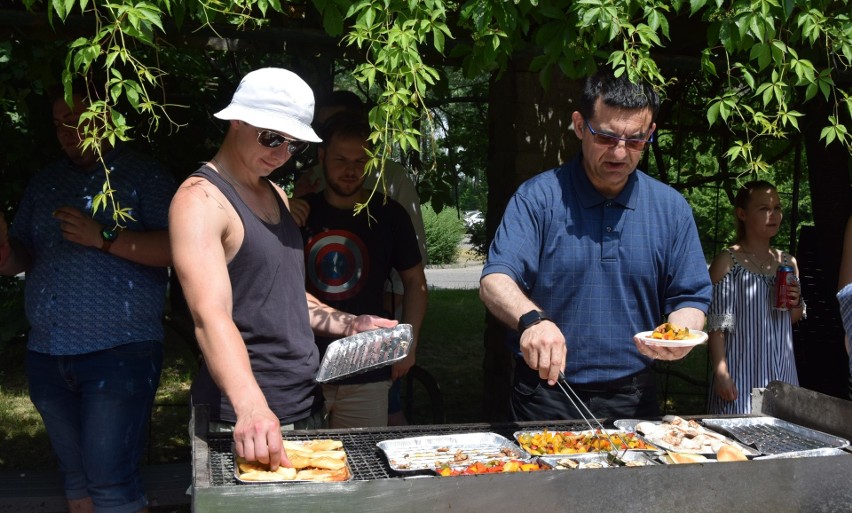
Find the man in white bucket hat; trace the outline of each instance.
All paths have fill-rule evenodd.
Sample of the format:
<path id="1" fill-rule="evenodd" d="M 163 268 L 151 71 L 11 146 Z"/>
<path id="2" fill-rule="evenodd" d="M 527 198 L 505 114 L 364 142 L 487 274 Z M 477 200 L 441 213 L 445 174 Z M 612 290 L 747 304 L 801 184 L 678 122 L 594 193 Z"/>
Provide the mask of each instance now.
<path id="1" fill-rule="evenodd" d="M 320 364 L 313 333 L 335 337 L 393 325 L 397 322 L 369 315 L 357 316 L 332 309 L 306 292 L 303 246 L 300 232 L 291 214 L 286 194 L 266 177 L 293 155 L 305 150 L 310 143 L 321 140 L 310 127 L 315 102 L 311 88 L 296 74 L 281 68 L 263 68 L 247 74 L 241 81 L 229 106 L 214 115 L 230 123 L 225 139 L 215 156 L 182 184 L 171 203 L 169 223 L 174 265 L 195 324 L 195 333 L 204 359 L 191 391 L 193 405 L 208 405 L 211 420 L 232 429 L 237 454 L 249 460 L 269 463 L 271 470 L 291 464 L 282 447 L 281 429 L 323 428 L 323 395 L 314 381 Z"/>

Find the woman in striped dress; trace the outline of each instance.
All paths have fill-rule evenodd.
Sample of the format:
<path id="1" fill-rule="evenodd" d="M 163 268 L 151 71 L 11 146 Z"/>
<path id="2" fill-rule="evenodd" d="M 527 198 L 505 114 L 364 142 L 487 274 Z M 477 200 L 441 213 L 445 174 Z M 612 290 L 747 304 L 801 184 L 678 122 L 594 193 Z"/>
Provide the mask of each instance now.
<path id="1" fill-rule="evenodd" d="M 804 317 L 805 307 L 800 294 L 798 266 L 794 257 L 770 246 L 771 239 L 778 233 L 783 215 L 780 199 L 774 186 L 763 180 L 746 183 L 739 191 L 734 202 L 736 222 L 736 243 L 716 256 L 710 268 L 710 275 L 713 282 L 713 297 L 707 321 L 712 374 L 708 412 L 712 414 L 751 414 L 751 392 L 753 388 L 765 387 L 770 381 L 776 380 L 798 385 L 792 338 L 792 324 Z M 786 310 L 772 308 L 776 268 L 781 265 L 791 265 L 798 280 L 790 286 L 789 304 L 796 305 Z"/>

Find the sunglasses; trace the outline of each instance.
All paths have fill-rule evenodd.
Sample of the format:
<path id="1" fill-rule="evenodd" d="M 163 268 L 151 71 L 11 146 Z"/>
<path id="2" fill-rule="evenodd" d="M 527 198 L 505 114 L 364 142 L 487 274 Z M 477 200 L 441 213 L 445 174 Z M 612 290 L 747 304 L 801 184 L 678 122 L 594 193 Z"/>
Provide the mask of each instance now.
<path id="1" fill-rule="evenodd" d="M 256 129 L 258 134 L 257 141 L 261 146 L 268 148 L 277 148 L 286 143 L 288 150 L 291 155 L 296 155 L 302 153 L 308 148 L 310 143 L 308 141 L 304 141 L 289 139 L 279 133 L 266 129 Z"/>
<path id="2" fill-rule="evenodd" d="M 606 146 L 612 148 L 617 147 L 619 143 L 623 141 L 627 150 L 634 151 L 642 151 L 648 143 L 652 143 L 654 140 L 654 135 L 652 131 L 648 139 L 623 138 L 603 133 L 597 132 L 593 129 L 587 120 L 584 120 L 587 128 L 592 135 L 594 143 L 602 146 Z"/>

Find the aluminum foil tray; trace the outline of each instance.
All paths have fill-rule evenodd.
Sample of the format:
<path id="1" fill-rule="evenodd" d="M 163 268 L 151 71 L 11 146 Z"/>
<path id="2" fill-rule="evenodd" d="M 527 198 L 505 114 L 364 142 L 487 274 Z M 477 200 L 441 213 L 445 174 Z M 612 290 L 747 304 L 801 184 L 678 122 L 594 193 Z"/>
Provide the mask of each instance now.
<path id="1" fill-rule="evenodd" d="M 747 417 L 745 418 L 711 418 L 701 420 L 705 426 L 728 433 L 744 444 L 753 445 L 764 455 L 777 454 L 823 448 L 838 448 L 850 446 L 848 440 L 831 435 L 772 417 Z"/>
<path id="2" fill-rule="evenodd" d="M 531 431 L 517 431 L 512 435 L 520 447 L 532 456 L 539 456 L 537 452 L 523 442 L 528 437 L 538 436 L 542 434 L 546 431 L 550 435 L 563 435 L 581 437 L 579 441 L 592 439 L 595 432 L 590 430 L 575 431 L 533 430 Z M 641 452 L 662 452 L 659 448 L 646 441 L 640 436 L 630 430 L 614 429 L 609 429 L 605 431 L 612 439 L 614 443 L 618 444 L 623 443 L 622 436 L 629 444 L 633 439 L 640 440 L 647 447 L 641 448 L 629 448 L 626 452 L 640 451 Z M 557 457 L 568 457 L 589 452 L 598 452 L 589 447 L 588 444 L 579 444 L 586 449 L 580 452 L 555 454 L 546 452 L 540 455 L 544 457 L 556 456 Z M 624 448 L 618 446 L 620 454 Z M 601 438 L 607 435 L 601 434 Z"/>
<path id="3" fill-rule="evenodd" d="M 538 456 L 538 459 L 548 464 L 555 469 L 566 469 L 607 468 L 613 466 L 608 463 L 607 453 L 596 453 L 572 454 Z M 632 467 L 658 465 L 659 463 L 655 458 L 655 454 L 650 454 L 643 451 L 619 451 L 617 456 L 629 466 Z M 576 468 L 566 462 L 567 459 L 577 463 Z"/>
<path id="4" fill-rule="evenodd" d="M 495 460 L 506 461 L 511 459 L 530 460 L 530 455 L 506 438 L 495 433 L 465 433 L 453 435 L 425 436 L 382 441 L 375 445 L 384 453 L 392 470 L 402 473 L 426 471 L 433 471 L 442 466 L 461 467 L 469 465 L 476 461 L 488 461 Z"/>
<path id="5" fill-rule="evenodd" d="M 359 333 L 333 342 L 328 346 L 315 381 L 325 383 L 390 365 L 405 358 L 408 354 L 412 339 L 412 326 L 408 324 L 400 324 L 392 328 L 385 328 Z"/>
<path id="6" fill-rule="evenodd" d="M 241 476 L 239 466 L 237 463 L 238 458 L 232 447 L 232 455 L 234 463 L 234 478 L 239 484 L 256 485 L 285 484 L 296 483 L 321 482 L 326 483 L 345 481 L 351 481 L 353 478 L 353 473 L 348 461 L 349 459 L 344 449 L 338 449 L 345 453 L 345 477 L 338 481 L 324 481 L 312 479 L 271 480 L 250 480 L 242 479 Z M 303 442 L 294 442 L 298 444 Z"/>
<path id="7" fill-rule="evenodd" d="M 850 453 L 838 448 L 821 448 L 801 451 L 797 451 L 756 457 L 755 460 L 786 459 L 812 457 L 835 456 L 845 455 L 849 457 Z"/>
<path id="8" fill-rule="evenodd" d="M 467 462 L 469 463 L 456 466 L 450 466 L 449 469 L 454 472 L 458 472 L 457 476 L 453 474 L 447 475 L 442 474 L 443 469 L 435 469 L 432 473 L 442 477 L 454 477 L 469 476 L 486 474 L 490 474 L 496 471 L 487 470 L 484 472 L 471 471 L 468 467 L 472 466 L 474 462 Z M 525 464 L 533 464 L 538 465 L 538 469 L 534 470 L 502 470 L 502 472 L 513 473 L 533 472 L 540 471 L 554 470 L 554 467 L 546 461 L 540 458 L 533 458 L 529 460 L 514 460 L 521 461 Z M 491 459 L 486 461 L 480 460 L 476 461 L 485 465 L 486 469 L 495 467 L 499 463 L 506 464 L 506 461 L 499 461 Z"/>
<path id="9" fill-rule="evenodd" d="M 761 453 L 752 447 L 745 445 L 723 433 L 721 434 L 714 430 L 704 430 L 709 432 L 704 435 L 710 438 L 705 438 L 706 443 L 702 445 L 700 449 L 687 449 L 683 447 L 673 445 L 662 438 L 658 436 L 647 436 L 641 433 L 636 433 L 648 443 L 656 446 L 663 450 L 681 453 L 700 454 L 711 458 L 715 458 L 715 452 L 713 448 L 714 443 L 724 443 L 734 445 L 740 449 L 746 456 L 751 457 L 759 456 Z M 614 425 L 620 429 L 630 432 L 636 432 L 636 425 L 640 423 L 646 423 L 660 426 L 664 426 L 670 423 L 663 421 L 646 421 L 634 419 L 621 419 L 614 421 Z"/>

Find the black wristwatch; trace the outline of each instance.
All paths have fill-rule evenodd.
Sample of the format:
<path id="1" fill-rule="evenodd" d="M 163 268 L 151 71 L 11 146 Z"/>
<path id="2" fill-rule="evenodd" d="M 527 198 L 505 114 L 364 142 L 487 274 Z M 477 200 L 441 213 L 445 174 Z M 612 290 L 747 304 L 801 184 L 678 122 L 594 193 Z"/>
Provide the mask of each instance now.
<path id="1" fill-rule="evenodd" d="M 100 249 L 104 252 L 108 252 L 112 244 L 117 238 L 119 234 L 119 230 L 113 230 L 105 227 L 101 230 L 102 244 Z"/>
<path id="2" fill-rule="evenodd" d="M 551 320 L 544 312 L 537 310 L 531 310 L 520 317 L 518 324 L 518 332 L 523 332 L 528 328 L 545 320 Z"/>

